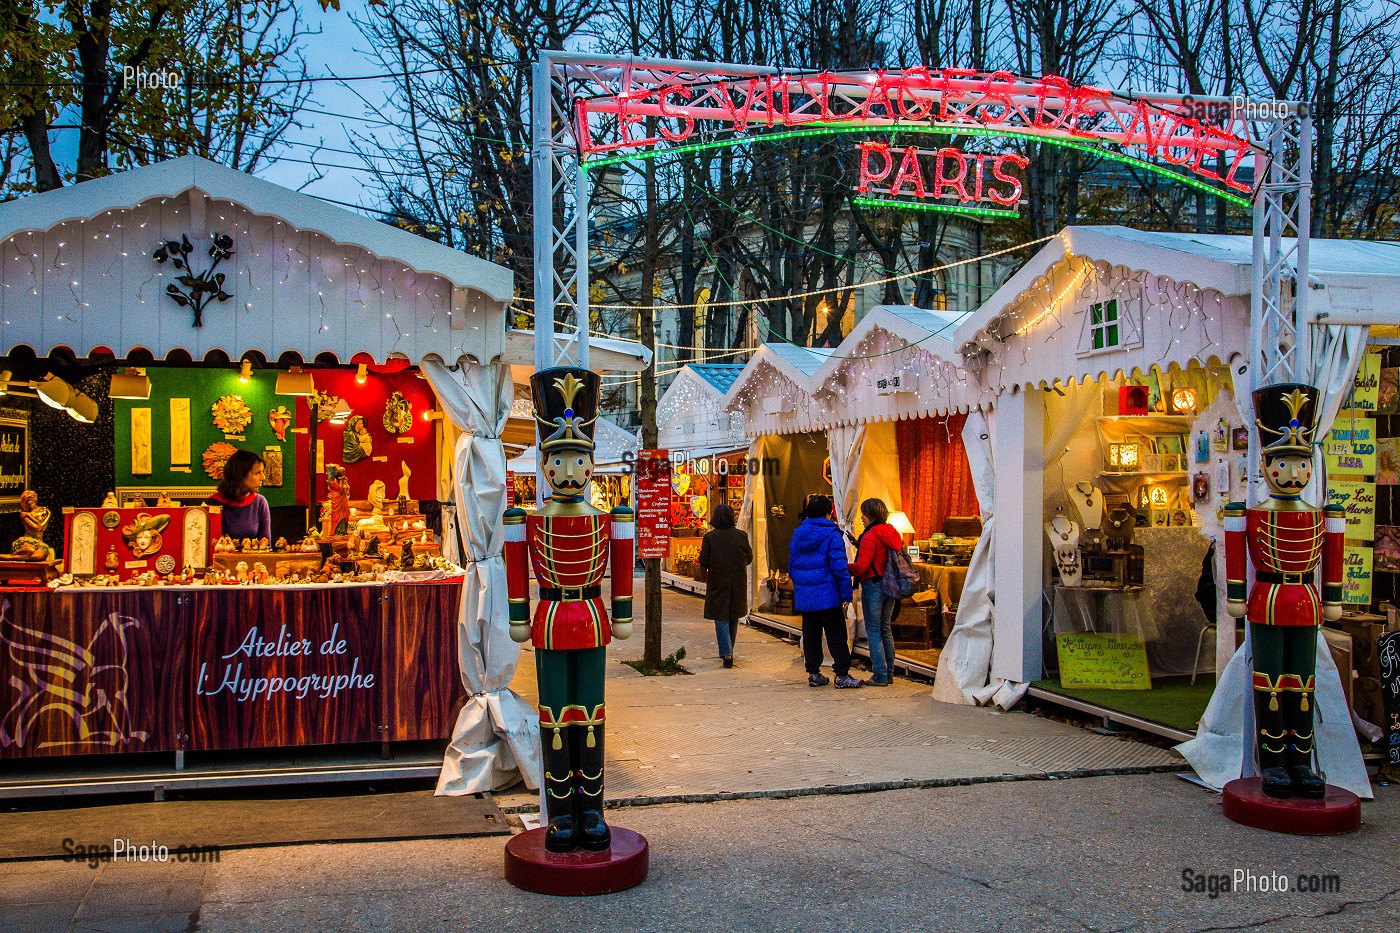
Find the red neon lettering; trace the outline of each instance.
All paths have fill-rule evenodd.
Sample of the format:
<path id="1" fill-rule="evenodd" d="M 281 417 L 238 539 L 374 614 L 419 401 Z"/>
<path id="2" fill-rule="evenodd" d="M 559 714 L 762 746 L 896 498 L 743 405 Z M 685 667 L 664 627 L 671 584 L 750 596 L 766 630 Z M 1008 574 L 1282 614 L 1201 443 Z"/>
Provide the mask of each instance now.
<path id="1" fill-rule="evenodd" d="M 724 109 L 737 132 L 745 132 L 749 124 L 749 118 L 754 105 L 760 79 L 756 78 L 748 80 L 746 90 L 737 90 L 743 101 L 742 107 L 735 103 L 731 90 L 732 86 L 726 81 L 721 80 L 717 83 L 719 94 L 724 103 Z"/>
<path id="2" fill-rule="evenodd" d="M 995 159 L 992 170 L 994 178 L 1011 186 L 1010 192 L 1006 195 L 999 194 L 996 189 L 989 186 L 986 191 L 992 201 L 1000 205 L 1007 206 L 1016 204 L 1020 199 L 1022 192 L 1022 182 L 1015 176 L 1002 172 L 1003 165 L 1010 164 L 1024 170 L 1029 165 L 1028 159 L 1014 153 L 1004 153 Z"/>
<path id="3" fill-rule="evenodd" d="M 995 125 L 1007 122 L 1014 111 L 1012 96 L 1016 80 L 1013 75 L 1005 71 L 999 71 L 986 76 L 981 89 L 984 99 L 980 104 L 978 118 L 983 124 Z M 989 111 L 1000 110 L 994 115 Z"/>
<path id="4" fill-rule="evenodd" d="M 658 128 L 661 136 L 671 142 L 679 142 L 688 138 L 693 134 L 695 127 L 695 122 L 691 117 L 677 114 L 669 107 L 668 98 L 674 96 L 682 100 L 688 100 L 694 92 L 689 88 L 681 85 L 671 85 L 659 89 L 657 96 L 660 112 L 667 117 L 680 117 L 680 130 L 671 132 L 663 123 Z"/>
<path id="5" fill-rule="evenodd" d="M 917 92 L 927 92 L 932 86 L 932 78 L 927 68 L 920 66 L 903 70 L 900 76 L 897 95 L 895 101 L 900 118 L 913 121 L 923 121 L 928 119 L 932 112 L 934 104 L 930 97 L 918 97 Z"/>
<path id="6" fill-rule="evenodd" d="M 1218 173 L 1207 168 L 1203 164 L 1203 159 L 1208 155 L 1208 149 L 1203 140 L 1203 145 L 1198 146 L 1190 168 L 1192 172 L 1204 178 L 1216 181 L 1224 181 Z M 1207 140 L 1231 140 L 1230 135 L 1206 123 L 1202 128 L 1203 134 Z"/>
<path id="7" fill-rule="evenodd" d="M 1076 87 L 1070 99 L 1070 104 L 1066 109 L 1065 124 L 1073 136 L 1089 139 L 1096 138 L 1093 132 L 1083 129 L 1078 118 L 1084 115 L 1092 119 L 1095 113 L 1095 103 L 1110 98 L 1111 94 L 1097 88 L 1085 86 Z"/>
<path id="8" fill-rule="evenodd" d="M 587 154 L 597 151 L 591 137 L 586 99 L 580 98 L 574 101 L 575 115 L 575 134 L 579 144 L 581 152 Z"/>
<path id="9" fill-rule="evenodd" d="M 895 116 L 895 110 L 889 98 L 889 88 L 886 82 L 885 71 L 882 69 L 877 71 L 875 81 L 869 93 L 858 109 L 856 116 L 861 119 L 865 119 L 875 116 Z M 874 107 L 883 105 L 885 113 L 878 115 L 872 113 Z"/>
<path id="10" fill-rule="evenodd" d="M 1037 84 L 1035 92 L 1038 99 L 1038 104 L 1032 119 L 1033 126 L 1040 128 L 1060 128 L 1069 114 L 1068 108 L 1063 106 L 1055 113 L 1053 119 L 1047 118 L 1047 111 L 1049 99 L 1057 96 L 1069 101 L 1072 90 L 1072 86 L 1068 80 L 1061 76 L 1044 76 Z"/>
<path id="11" fill-rule="evenodd" d="M 1192 161 L 1192 152 L 1199 144 L 1196 131 L 1200 125 L 1193 119 L 1173 114 L 1163 119 L 1162 123 L 1170 128 L 1162 135 L 1167 143 L 1178 141 L 1180 145 L 1164 145 L 1161 155 L 1164 160 L 1174 165 L 1185 165 Z M 1178 159 L 1174 153 L 1185 149 L 1185 155 Z M 1186 129 L 1186 136 L 1182 137 L 1179 132 Z"/>
<path id="12" fill-rule="evenodd" d="M 888 144 L 876 142 L 863 142 L 859 144 L 860 154 L 860 179 L 856 190 L 862 194 L 867 193 L 871 183 L 883 181 L 889 174 L 892 168 L 891 148 Z M 877 173 L 872 172 L 870 166 L 870 158 L 872 153 L 884 158 L 884 169 Z"/>
<path id="13" fill-rule="evenodd" d="M 975 157 L 975 169 L 974 200 L 981 202 L 984 198 L 984 192 L 985 156 L 979 155 Z"/>
<path id="14" fill-rule="evenodd" d="M 890 190 L 891 195 L 899 194 L 904 183 L 908 179 L 912 179 L 915 194 L 920 198 L 926 197 L 926 191 L 918 159 L 919 151 L 917 145 L 905 148 L 903 159 Z"/>
<path id="15" fill-rule="evenodd" d="M 935 161 L 935 181 L 933 197 L 938 198 L 943 197 L 943 189 L 947 187 L 957 191 L 960 201 L 965 202 L 972 200 L 965 189 L 965 181 L 967 170 L 967 158 L 960 150 L 950 147 L 938 149 Z M 945 166 L 953 159 L 957 164 L 957 174 L 953 176 L 945 173 Z"/>
<path id="16" fill-rule="evenodd" d="M 1242 144 L 1235 150 L 1235 156 L 1224 180 L 1225 184 L 1240 191 L 1252 193 L 1254 189 L 1249 185 L 1235 180 L 1236 173 L 1244 158 L 1250 151 L 1248 146 Z M 1267 165 L 1261 156 L 1255 159 L 1255 179 L 1262 182 Z"/>
<path id="17" fill-rule="evenodd" d="M 767 124 L 770 128 L 777 123 L 786 123 L 791 113 L 790 96 L 786 78 L 776 78 L 768 77 L 767 82 L 768 105 Z"/>
<path id="18" fill-rule="evenodd" d="M 802 79 L 799 83 L 804 93 L 810 96 L 819 103 L 820 111 L 820 121 L 830 121 L 835 117 L 830 108 L 830 91 L 833 84 L 833 75 L 828 71 L 823 71 L 814 80 Z"/>
<path id="19" fill-rule="evenodd" d="M 943 121 L 951 121 L 962 115 L 952 110 L 952 105 L 967 100 L 969 95 L 962 91 L 954 89 L 953 82 L 958 79 L 970 77 L 976 73 L 974 69 L 960 68 L 946 68 L 940 70 L 937 77 L 933 81 L 934 88 L 940 92 L 940 100 L 939 119 Z"/>

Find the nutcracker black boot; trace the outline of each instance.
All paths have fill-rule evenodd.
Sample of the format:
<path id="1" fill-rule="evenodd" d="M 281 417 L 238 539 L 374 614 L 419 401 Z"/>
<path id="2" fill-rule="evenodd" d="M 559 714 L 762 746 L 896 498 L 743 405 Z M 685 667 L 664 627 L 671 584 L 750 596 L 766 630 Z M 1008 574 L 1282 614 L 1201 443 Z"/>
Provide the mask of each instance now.
<path id="1" fill-rule="evenodd" d="M 604 819 L 603 811 L 604 757 L 604 728 L 601 712 L 596 717 L 596 725 L 592 724 L 585 728 L 576 728 L 574 739 L 578 744 L 579 771 L 577 777 L 579 792 L 579 846 L 590 851 L 605 851 L 611 845 L 611 832 Z"/>
<path id="2" fill-rule="evenodd" d="M 1289 743 L 1285 757 L 1293 791 L 1296 796 L 1306 799 L 1324 799 L 1326 792 L 1326 782 L 1311 768 L 1314 743 L 1313 692 L 1314 679 L 1310 677 L 1304 685 L 1300 678 L 1285 675 L 1284 679 L 1294 681 L 1282 695 Z"/>
<path id="3" fill-rule="evenodd" d="M 1256 737 L 1262 789 L 1265 794 L 1279 798 L 1292 797 L 1292 782 L 1286 766 L 1285 752 L 1288 746 L 1288 734 L 1283 712 L 1280 706 L 1280 690 L 1276 679 L 1260 672 L 1254 672 L 1254 700 Z"/>
<path id="4" fill-rule="evenodd" d="M 576 828 L 576 797 L 570 751 L 570 733 L 577 730 L 570 728 L 557 729 L 550 726 L 541 728 L 541 743 L 544 771 L 547 827 L 545 845 L 547 851 L 559 853 L 573 851 L 578 843 Z"/>

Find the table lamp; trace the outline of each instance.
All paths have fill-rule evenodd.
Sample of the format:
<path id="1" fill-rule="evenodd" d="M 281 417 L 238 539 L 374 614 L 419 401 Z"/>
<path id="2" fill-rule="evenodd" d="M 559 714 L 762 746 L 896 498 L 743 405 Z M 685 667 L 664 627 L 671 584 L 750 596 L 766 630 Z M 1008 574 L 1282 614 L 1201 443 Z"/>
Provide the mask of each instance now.
<path id="1" fill-rule="evenodd" d="M 904 537 L 915 535 L 916 531 L 905 512 L 901 511 L 894 511 L 889 513 L 888 522 L 897 531 Z"/>

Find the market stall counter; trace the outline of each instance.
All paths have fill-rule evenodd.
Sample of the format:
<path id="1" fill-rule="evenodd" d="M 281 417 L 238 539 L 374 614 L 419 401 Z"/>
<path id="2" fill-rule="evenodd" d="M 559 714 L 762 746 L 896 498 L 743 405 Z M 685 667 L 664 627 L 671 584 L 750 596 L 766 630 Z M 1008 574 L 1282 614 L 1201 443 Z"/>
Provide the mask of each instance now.
<path id="1" fill-rule="evenodd" d="M 0 759 L 104 753 L 221 750 L 448 738 L 465 695 L 455 662 L 461 578 L 438 571 L 387 573 L 382 580 L 336 584 L 65 587 L 9 590 L 0 599 L 0 684 L 7 685 L 0 711 Z"/>

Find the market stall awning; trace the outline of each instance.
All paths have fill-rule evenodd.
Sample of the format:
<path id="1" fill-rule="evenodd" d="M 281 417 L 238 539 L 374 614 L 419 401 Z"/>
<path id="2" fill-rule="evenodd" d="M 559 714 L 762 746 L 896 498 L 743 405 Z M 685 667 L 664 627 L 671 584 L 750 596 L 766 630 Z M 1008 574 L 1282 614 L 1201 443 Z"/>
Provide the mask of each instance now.
<path id="1" fill-rule="evenodd" d="M 725 410 L 725 395 L 745 369 L 744 364 L 688 364 L 683 366 L 657 404 L 658 446 L 669 450 L 693 453 L 700 448 L 716 452 L 720 449 L 747 448 L 742 414 Z"/>
<path id="2" fill-rule="evenodd" d="M 640 372 L 646 369 L 652 359 L 651 351 L 640 343 L 616 338 L 603 338 L 592 336 L 589 342 L 590 368 L 598 372 Z M 517 384 L 527 384 L 534 370 L 535 352 L 535 334 L 534 330 L 512 329 L 506 332 L 503 361 L 511 365 L 513 381 Z M 572 332 L 555 335 L 556 344 L 562 348 L 572 339 Z"/>
<path id="3" fill-rule="evenodd" d="M 821 366 L 834 352 L 831 348 L 806 348 L 787 342 L 769 342 L 759 347 L 725 396 L 725 410 L 744 413 L 745 433 L 750 437 L 810 430 L 809 422 L 816 417 L 812 396 L 815 375 Z"/>
<path id="4" fill-rule="evenodd" d="M 198 360 L 217 352 L 235 360 L 253 350 L 272 360 L 291 352 L 308 361 L 323 353 L 347 363 L 357 354 L 417 361 L 432 355 L 452 363 L 465 355 L 486 363 L 500 356 L 504 347 L 504 307 L 514 294 L 510 270 L 255 177 L 192 155 L 0 204 L 0 356 L 24 345 L 42 357 L 62 348 L 81 358 L 104 350 L 122 358 L 140 349 L 161 360 L 174 352 Z M 225 299 L 210 298 L 196 327 L 189 283 L 181 277 L 216 275 Z M 157 253 L 164 243 L 186 241 L 191 246 L 180 269 L 168 252 L 163 263 Z M 230 254 L 217 259 L 208 252 L 216 237 L 227 237 Z"/>

